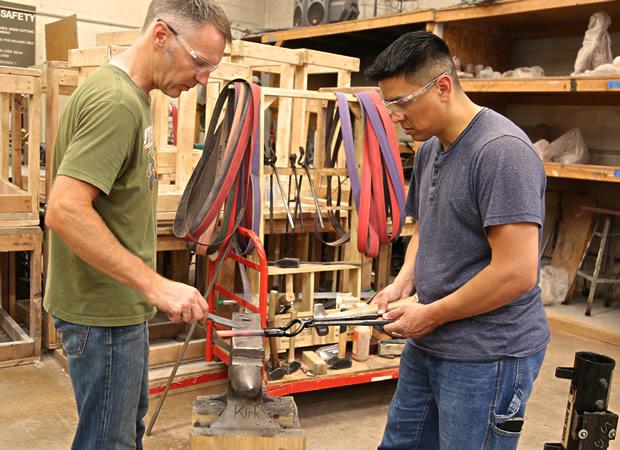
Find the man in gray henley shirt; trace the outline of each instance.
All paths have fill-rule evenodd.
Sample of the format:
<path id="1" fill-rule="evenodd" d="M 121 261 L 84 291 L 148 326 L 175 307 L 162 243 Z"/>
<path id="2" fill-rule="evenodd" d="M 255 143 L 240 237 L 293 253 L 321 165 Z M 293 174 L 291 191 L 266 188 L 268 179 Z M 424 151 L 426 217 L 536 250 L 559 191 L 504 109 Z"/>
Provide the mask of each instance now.
<path id="1" fill-rule="evenodd" d="M 473 103 L 461 89 L 449 50 L 441 38 L 423 31 L 404 34 L 382 52 L 366 73 L 371 80 L 378 81 L 387 107 L 394 121 L 415 140 L 423 142 L 417 152 L 406 208 L 416 223 L 403 265 L 396 279 L 374 298 L 383 312 L 388 302 L 408 296 L 416 289 L 420 303 L 390 311 L 384 315 L 397 321 L 384 328 L 390 334 L 409 338 L 401 359 L 399 381 L 389 412 L 381 449 L 516 449 L 527 403 L 550 337 L 538 285 L 540 243 L 544 216 L 545 175 L 543 166 L 525 133 L 509 120 L 496 112 Z"/>

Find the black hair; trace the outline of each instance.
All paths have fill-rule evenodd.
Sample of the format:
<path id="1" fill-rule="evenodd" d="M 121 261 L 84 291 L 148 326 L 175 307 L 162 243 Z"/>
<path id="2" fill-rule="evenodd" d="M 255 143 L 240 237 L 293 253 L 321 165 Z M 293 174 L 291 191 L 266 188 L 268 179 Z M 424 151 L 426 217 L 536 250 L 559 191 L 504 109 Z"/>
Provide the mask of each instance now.
<path id="1" fill-rule="evenodd" d="M 370 81 L 380 81 L 384 79 L 402 75 L 409 80 L 420 82 L 426 82 L 446 70 L 458 84 L 456 69 L 448 47 L 444 41 L 434 34 L 426 31 L 414 31 L 402 35 L 380 53 L 371 66 L 366 69 L 365 74 Z"/>

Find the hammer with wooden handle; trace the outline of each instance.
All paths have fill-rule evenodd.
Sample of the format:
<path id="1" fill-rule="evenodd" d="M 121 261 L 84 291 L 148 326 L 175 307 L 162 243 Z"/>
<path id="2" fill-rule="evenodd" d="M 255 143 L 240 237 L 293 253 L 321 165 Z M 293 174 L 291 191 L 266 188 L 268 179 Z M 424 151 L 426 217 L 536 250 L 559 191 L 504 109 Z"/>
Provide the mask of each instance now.
<path id="1" fill-rule="evenodd" d="M 370 304 L 365 306 L 356 308 L 327 315 L 328 318 L 346 318 L 374 314 L 378 313 L 378 304 Z M 390 311 L 399 307 L 418 302 L 417 301 L 417 295 L 412 296 L 388 303 L 386 311 Z"/>

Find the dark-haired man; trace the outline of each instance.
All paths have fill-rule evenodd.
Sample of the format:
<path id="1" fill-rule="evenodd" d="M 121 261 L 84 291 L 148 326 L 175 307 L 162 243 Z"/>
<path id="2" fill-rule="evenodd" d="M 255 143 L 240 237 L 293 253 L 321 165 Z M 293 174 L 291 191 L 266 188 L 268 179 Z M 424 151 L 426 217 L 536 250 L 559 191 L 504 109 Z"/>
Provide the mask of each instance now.
<path id="1" fill-rule="evenodd" d="M 149 6 L 142 34 L 130 48 L 88 77 L 72 95 L 61 118 L 52 167 L 53 183 L 46 215 L 46 224 L 51 230 L 51 247 L 44 308 L 53 315 L 65 349 L 80 421 L 71 447 L 77 450 L 142 448 L 143 420 L 148 408 L 148 333 L 146 321 L 153 317 L 157 309 L 167 313 L 172 320 L 190 322 L 202 319 L 209 308 L 196 288 L 166 279 L 155 273 L 157 184 L 156 157 L 148 93 L 157 88 L 173 98 L 198 84 L 206 84 L 210 74 L 221 60 L 226 42 L 231 40 L 230 24 L 221 7 L 211 0 L 153 0 Z"/>
<path id="2" fill-rule="evenodd" d="M 384 317 L 398 320 L 384 328 L 388 333 L 409 338 L 401 360 L 399 381 L 389 411 L 381 449 L 409 449 L 432 450 L 515 449 L 519 439 L 527 401 L 540 368 L 549 338 L 549 332 L 538 285 L 540 240 L 544 214 L 545 172 L 526 134 L 501 114 L 473 103 L 461 89 L 449 49 L 440 38 L 428 32 L 411 32 L 400 37 L 379 55 L 365 75 L 378 83 L 393 120 L 414 140 L 423 142 L 416 154 L 406 212 L 416 220 L 415 232 L 408 246 L 403 266 L 394 281 L 376 296 L 375 301 L 383 312 L 388 302 L 410 295 L 415 286 L 420 303 L 387 312 Z"/>

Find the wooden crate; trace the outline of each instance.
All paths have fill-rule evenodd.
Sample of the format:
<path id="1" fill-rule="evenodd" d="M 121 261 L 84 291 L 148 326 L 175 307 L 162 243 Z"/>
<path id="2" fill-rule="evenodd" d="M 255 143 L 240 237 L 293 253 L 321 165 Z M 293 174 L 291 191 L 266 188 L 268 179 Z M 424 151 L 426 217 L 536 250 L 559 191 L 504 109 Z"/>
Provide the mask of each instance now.
<path id="1" fill-rule="evenodd" d="M 359 71 L 359 59 L 346 56 L 306 49 L 291 49 L 243 41 L 234 41 L 226 51 L 227 56 L 234 62 L 248 65 L 254 73 L 270 73 L 279 75 L 279 82 L 277 86 L 271 86 L 286 89 L 309 90 L 309 76 L 320 74 L 337 74 L 336 83 L 325 87 L 349 87 L 351 82 L 351 73 Z M 288 161 L 288 157 L 292 150 L 296 152 L 299 147 L 306 147 L 309 118 L 306 99 L 283 97 L 279 99 L 277 121 L 276 154 L 278 159 Z"/>
<path id="2" fill-rule="evenodd" d="M 269 286 L 277 285 L 287 278 L 293 278 L 294 291 L 301 294 L 295 304 L 299 317 L 312 315 L 313 311 L 316 282 L 320 275 L 328 272 L 340 274 L 341 284 L 332 286 L 332 291 L 350 292 L 357 297 L 361 295 L 362 275 L 362 256 L 357 249 L 357 213 L 350 205 L 343 203 L 339 208 L 345 213 L 350 212 L 350 218 L 345 225 L 349 227 L 351 234 L 350 240 L 340 248 L 340 258 L 335 252 L 332 264 L 303 264 L 298 268 L 282 268 L 269 266 Z M 322 111 L 326 106 L 327 102 L 336 98 L 334 93 L 298 90 L 287 90 L 275 88 L 263 88 L 261 107 L 264 111 L 273 106 L 281 107 L 283 98 L 302 99 Z M 347 176 L 348 172 L 344 165 L 337 168 L 325 169 L 322 159 L 318 159 L 310 173 L 313 178 L 321 206 L 325 208 L 324 198 L 326 177 L 338 175 Z M 297 246 L 300 250 L 296 255 L 303 261 L 313 260 L 310 256 L 311 223 L 314 212 L 311 199 L 304 201 L 305 209 L 309 214 L 305 221 L 305 230 L 297 229 L 295 233 Z M 297 348 L 335 342 L 339 339 L 339 332 L 334 327 L 328 336 L 320 338 L 314 333 L 301 334 L 295 342 Z M 274 204 L 275 233 L 283 236 L 287 234 L 284 226 L 286 218 L 282 205 Z M 263 242 L 268 229 L 269 213 L 269 204 L 263 206 L 261 226 L 259 236 Z M 265 199 L 265 190 L 271 169 L 267 170 L 261 157 L 260 176 L 264 181 L 261 185 L 261 196 Z M 360 134 L 364 128 L 360 126 L 356 126 L 356 153 L 360 162 L 363 140 Z M 361 120 L 359 108 L 352 95 L 348 95 L 350 106 L 357 120 Z M 278 351 L 288 347 L 288 339 L 277 341 Z M 292 169 L 284 167 L 278 170 L 282 177 L 293 173 Z M 284 314 L 275 318 L 278 323 L 290 320 L 290 315 Z M 326 132 L 324 127 L 317 130 L 318 136 Z M 270 257 L 275 255 L 273 248 L 267 248 Z M 263 129 L 261 139 L 265 139 Z M 278 195 L 274 193 L 274 198 L 278 200 Z M 270 240 L 275 235 L 269 235 Z"/>
<path id="3" fill-rule="evenodd" d="M 199 86 L 181 94 L 178 101 L 165 96 L 161 91 L 153 91 L 151 95 L 151 110 L 152 108 L 155 145 L 158 150 L 158 174 L 159 180 L 158 219 L 169 221 L 173 219 L 182 193 L 201 154 L 200 150 L 193 149 L 196 143 L 197 115 L 196 106 L 199 99 Z M 128 47 L 115 45 L 70 50 L 68 68 L 78 71 L 78 83 L 103 64 L 107 62 L 113 57 L 125 51 Z M 249 68 L 243 65 L 224 62 L 210 76 L 205 101 L 207 110 L 206 121 L 210 118 L 209 109 L 213 105 L 208 101 L 219 93 L 223 82 L 236 78 L 250 78 Z M 169 111 L 171 103 L 178 107 L 177 142 L 173 144 L 168 144 L 169 128 Z M 54 86 L 59 85 L 56 80 Z M 57 111 L 54 117 L 58 117 Z"/>
<path id="4" fill-rule="evenodd" d="M 200 124 L 200 118 L 196 106 L 199 102 L 205 105 L 204 129 L 207 129 L 216 98 L 225 83 L 235 78 L 250 79 L 250 72 L 247 66 L 227 62 L 223 62 L 210 76 L 208 84 L 204 90 L 197 86 L 190 90 L 182 93 L 178 101 L 178 115 L 176 139 L 176 143 L 168 144 L 169 133 L 168 112 L 171 104 L 176 104 L 176 100 L 165 96 L 162 92 L 157 91 L 152 94 L 152 103 L 155 143 L 158 148 L 158 167 L 159 181 L 158 218 L 172 220 L 176 212 L 182 194 L 194 168 L 200 158 L 202 151 L 195 148 L 198 143 L 198 128 Z"/>
<path id="5" fill-rule="evenodd" d="M 9 258 L 4 258 L 4 262 L 9 262 L 5 267 L 1 267 L 2 275 L 2 307 L 0 307 L 0 330 L 8 337 L 8 341 L 0 339 L 0 367 L 5 367 L 29 363 L 40 360 L 41 350 L 41 289 L 42 233 L 39 227 L 17 227 L 15 228 L 0 228 L 0 252 L 9 252 Z M 30 296 L 25 307 L 27 331 L 15 321 L 19 315 L 15 292 L 15 265 L 10 263 L 12 257 L 16 251 L 25 251 L 30 253 Z"/>
<path id="6" fill-rule="evenodd" d="M 105 46 L 77 49 L 73 49 L 69 51 L 68 66 L 79 69 L 79 81 L 81 81 L 104 64 L 114 57 L 126 51 L 128 47 L 122 46 L 111 45 L 109 46 Z"/>
<path id="7" fill-rule="evenodd" d="M 45 103 L 46 120 L 45 133 L 45 144 L 46 148 L 45 159 L 45 170 L 44 181 L 40 194 L 40 199 L 42 203 L 46 203 L 46 196 L 50 189 L 52 158 L 57 136 L 60 117 L 60 110 L 61 98 L 69 96 L 73 93 L 78 84 L 79 76 L 79 69 L 69 67 L 67 62 L 61 61 L 49 61 L 40 67 L 42 74 L 42 91 L 44 95 Z"/>
<path id="8" fill-rule="evenodd" d="M 34 69 L 25 69 L 0 66 L 0 227 L 14 227 L 39 225 L 39 181 L 41 98 L 41 71 Z"/>
<path id="9" fill-rule="evenodd" d="M 129 30 L 117 31 L 109 32 L 97 33 L 95 37 L 96 41 L 96 46 L 108 46 L 112 45 L 123 46 L 128 46 L 132 44 L 140 35 L 143 31 L 140 29 L 131 29 Z"/>

